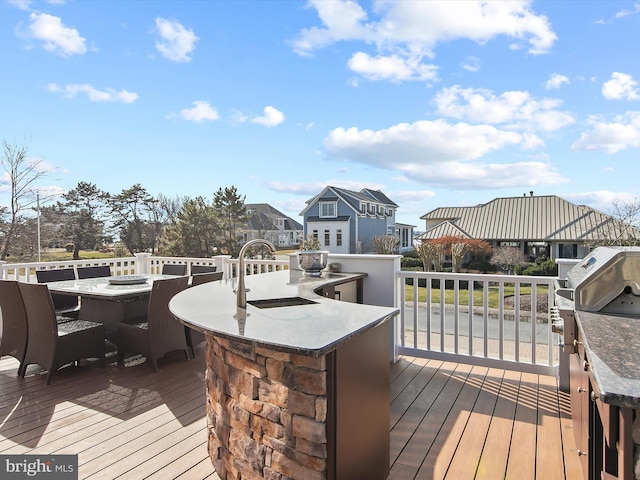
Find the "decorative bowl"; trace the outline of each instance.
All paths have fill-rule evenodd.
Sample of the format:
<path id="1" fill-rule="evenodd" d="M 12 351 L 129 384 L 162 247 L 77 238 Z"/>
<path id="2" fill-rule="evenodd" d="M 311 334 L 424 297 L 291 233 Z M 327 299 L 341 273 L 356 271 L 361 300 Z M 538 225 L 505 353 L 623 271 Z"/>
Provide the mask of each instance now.
<path id="1" fill-rule="evenodd" d="M 329 251 L 311 250 L 309 251 L 301 251 L 297 252 L 298 263 L 301 270 L 303 270 L 303 274 L 309 276 L 320 276 L 323 270 L 326 268 L 327 264 Z"/>

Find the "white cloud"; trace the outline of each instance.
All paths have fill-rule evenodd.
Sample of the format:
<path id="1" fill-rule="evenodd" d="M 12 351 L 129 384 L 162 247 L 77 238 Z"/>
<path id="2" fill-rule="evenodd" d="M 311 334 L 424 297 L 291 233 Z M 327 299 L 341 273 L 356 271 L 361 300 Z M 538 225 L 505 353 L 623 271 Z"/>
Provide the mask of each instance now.
<path id="1" fill-rule="evenodd" d="M 620 11 L 615 14 L 615 18 L 622 18 L 630 15 L 634 15 L 640 13 L 640 2 L 636 2 L 632 10 L 626 9 L 624 9 Z"/>
<path id="2" fill-rule="evenodd" d="M 638 84 L 631 75 L 613 71 L 611 79 L 603 84 L 602 89 L 602 93 L 605 98 L 609 100 L 616 99 L 636 100 L 640 99 L 640 94 L 638 88 Z"/>
<path id="3" fill-rule="evenodd" d="M 449 117 L 468 121 L 502 125 L 506 128 L 530 131 L 554 131 L 576 122 L 571 114 L 558 110 L 562 102 L 556 99 L 546 99 L 538 100 L 526 91 L 508 91 L 498 95 L 487 89 L 464 89 L 459 86 L 455 86 L 443 89 L 435 95 L 435 102 L 438 113 Z"/>
<path id="4" fill-rule="evenodd" d="M 467 0 L 454 2 L 448 1 L 401 2 L 386 0 L 374 1 L 371 14 L 376 16 L 376 20 L 370 20 L 368 13 L 354 0 L 310 0 L 309 5 L 316 9 L 322 25 L 301 30 L 293 42 L 293 50 L 300 55 L 310 55 L 313 51 L 341 41 L 359 41 L 373 46 L 378 51 L 375 55 L 358 52 L 352 56 L 348 66 L 356 73 L 361 73 L 370 80 L 415 80 L 421 76 L 432 79 L 435 74 L 435 66 L 424 64 L 422 58 L 434 58 L 434 49 L 438 44 L 458 39 L 468 39 L 481 45 L 498 36 L 507 36 L 518 42 L 528 42 L 528 52 L 535 55 L 548 52 L 557 38 L 545 16 L 535 14 L 530 7 L 532 2 L 528 0 L 505 2 L 491 2 Z M 475 68 L 471 61 L 465 68 Z M 412 70 L 418 74 L 407 75 Z"/>
<path id="5" fill-rule="evenodd" d="M 568 84 L 571 82 L 567 76 L 555 73 L 553 73 L 544 85 L 547 90 L 560 88 L 564 84 Z"/>
<path id="6" fill-rule="evenodd" d="M 95 102 L 109 102 L 132 103 L 138 99 L 138 94 L 124 90 L 118 91 L 108 88 L 103 90 L 99 90 L 88 84 L 67 84 L 64 87 L 54 83 L 50 83 L 47 87 L 50 92 L 61 93 L 68 98 L 73 98 L 80 93 L 85 93 L 90 101 Z"/>
<path id="7" fill-rule="evenodd" d="M 330 179 L 325 181 L 305 182 L 284 182 L 272 181 L 266 185 L 271 189 L 280 193 L 290 193 L 304 195 L 314 196 L 321 192 L 327 186 L 333 186 L 354 191 L 360 191 L 365 188 L 376 190 L 383 190 L 386 185 L 376 183 L 345 180 Z"/>
<path id="8" fill-rule="evenodd" d="M 523 162 L 508 164 L 484 164 L 475 162 L 485 155 L 509 147 L 518 146 L 522 148 L 531 147 L 531 137 L 511 131 L 501 130 L 489 125 L 471 125 L 464 123 L 450 124 L 443 120 L 431 121 L 422 121 L 411 124 L 399 124 L 379 131 L 336 128 L 324 139 L 325 150 L 330 157 L 348 160 L 362 164 L 402 172 L 406 177 L 434 185 L 463 186 L 467 188 L 496 188 L 512 186 L 562 183 L 564 179 L 545 162 Z"/>
<path id="9" fill-rule="evenodd" d="M 604 190 L 596 191 L 572 193 L 565 193 L 560 196 L 580 205 L 588 205 L 603 212 L 613 214 L 612 208 L 614 203 L 621 204 L 619 205 L 633 203 L 637 201 L 637 195 L 626 192 L 616 192 Z"/>
<path id="10" fill-rule="evenodd" d="M 393 82 L 413 80 L 423 81 L 428 80 L 434 80 L 437 76 L 437 66 L 424 64 L 417 58 L 410 59 L 401 57 L 397 55 L 372 57 L 365 53 L 361 52 L 356 52 L 348 62 L 349 69 L 371 81 L 380 80 L 389 80 Z"/>
<path id="11" fill-rule="evenodd" d="M 61 18 L 51 15 L 43 13 L 30 13 L 30 23 L 26 32 L 21 32 L 20 35 L 40 41 L 41 41 L 44 49 L 54 54 L 66 57 L 78 54 L 84 54 L 87 50 L 84 39 L 76 29 L 67 27 L 62 23 Z"/>
<path id="12" fill-rule="evenodd" d="M 415 191 L 405 190 L 399 191 L 394 191 L 387 194 L 395 203 L 400 204 L 404 204 L 408 202 L 422 202 L 430 199 L 436 196 L 435 192 L 428 190 L 419 190 Z"/>
<path id="13" fill-rule="evenodd" d="M 553 185 L 568 182 L 550 164 L 541 162 L 518 162 L 507 164 L 494 164 L 457 162 L 453 161 L 443 163 L 439 165 L 413 165 L 406 170 L 408 175 L 417 180 L 433 185 L 469 189 L 488 189 L 509 188 L 522 186 Z"/>
<path id="14" fill-rule="evenodd" d="M 32 10 L 31 6 L 34 2 L 34 0 L 8 0 L 8 3 L 22 10 L 28 11 Z M 46 3 L 53 5 L 63 5 L 65 2 L 65 0 L 46 0 Z"/>
<path id="15" fill-rule="evenodd" d="M 611 154 L 630 148 L 635 148 L 640 147 L 640 112 L 634 111 L 615 117 L 610 123 L 596 118 L 591 119 L 591 130 L 582 134 L 579 140 L 574 143 L 571 147 L 573 151 L 597 151 L 601 150 Z"/>
<path id="16" fill-rule="evenodd" d="M 462 68 L 468 71 L 473 72 L 478 72 L 480 69 L 480 59 L 476 57 L 472 56 L 464 60 L 461 64 Z"/>
<path id="17" fill-rule="evenodd" d="M 193 107 L 189 109 L 183 109 L 180 111 L 180 115 L 183 119 L 194 122 L 199 123 L 209 120 L 218 120 L 220 117 L 216 109 L 210 105 L 207 101 L 193 101 Z"/>
<path id="18" fill-rule="evenodd" d="M 524 137 L 518 133 L 498 129 L 489 125 L 472 125 L 464 123 L 450 124 L 443 120 L 421 121 L 410 124 L 399 124 L 383 130 L 360 130 L 356 128 L 337 128 L 331 131 L 324 141 L 325 150 L 333 157 L 346 159 L 383 168 L 398 168 L 403 171 L 405 165 L 451 161 L 471 160 L 476 159 L 492 151 L 519 144 L 524 141 Z"/>
<path id="19" fill-rule="evenodd" d="M 270 128 L 278 125 L 284 122 L 285 117 L 284 114 L 272 106 L 266 106 L 263 111 L 264 115 L 262 116 L 252 118 L 251 121 L 252 123 L 256 123 Z"/>
<path id="20" fill-rule="evenodd" d="M 160 37 L 155 44 L 156 48 L 162 55 L 166 59 L 177 62 L 189 62 L 196 43 L 199 39 L 192 30 L 187 29 L 178 22 L 164 19 L 159 17 L 155 20 L 157 31 Z"/>

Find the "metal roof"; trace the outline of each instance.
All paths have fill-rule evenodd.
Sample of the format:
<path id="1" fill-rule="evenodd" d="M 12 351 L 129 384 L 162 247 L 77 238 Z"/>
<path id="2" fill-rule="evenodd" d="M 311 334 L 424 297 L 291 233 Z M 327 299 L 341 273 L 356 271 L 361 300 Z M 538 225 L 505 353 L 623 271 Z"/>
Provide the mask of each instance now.
<path id="1" fill-rule="evenodd" d="M 487 203 L 471 207 L 446 207 L 438 208 L 420 217 L 430 224 L 438 220 L 442 222 L 430 228 L 423 234 L 421 238 L 438 238 L 443 236 L 442 232 L 453 232 L 458 229 L 472 238 L 488 240 L 571 241 L 583 241 L 610 238 L 614 222 L 612 217 L 590 207 L 571 203 L 557 196 L 524 196 L 518 197 L 497 198 Z M 640 237 L 640 232 L 635 228 L 633 233 Z M 456 233 L 444 233 L 447 235 Z"/>

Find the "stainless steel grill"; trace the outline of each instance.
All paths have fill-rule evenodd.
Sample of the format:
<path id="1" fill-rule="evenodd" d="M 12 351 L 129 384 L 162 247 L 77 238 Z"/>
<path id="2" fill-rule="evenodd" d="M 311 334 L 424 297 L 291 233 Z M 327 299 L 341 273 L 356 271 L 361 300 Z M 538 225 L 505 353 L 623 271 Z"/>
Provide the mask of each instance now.
<path id="1" fill-rule="evenodd" d="M 598 247 L 567 272 L 566 279 L 556 281 L 555 292 L 555 307 L 552 311 L 553 330 L 563 335 L 563 349 L 565 353 L 575 353 L 575 328 L 574 313 L 579 311 L 640 316 L 640 247 Z"/>

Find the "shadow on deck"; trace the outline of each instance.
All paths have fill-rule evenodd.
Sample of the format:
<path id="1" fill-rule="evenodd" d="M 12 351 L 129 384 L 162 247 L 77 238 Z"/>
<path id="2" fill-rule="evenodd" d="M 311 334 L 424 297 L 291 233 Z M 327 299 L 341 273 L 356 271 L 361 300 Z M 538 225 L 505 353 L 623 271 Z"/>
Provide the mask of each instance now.
<path id="1" fill-rule="evenodd" d="M 112 364 L 103 370 L 94 364 L 66 368 L 54 375 L 51 386 L 45 386 L 43 372 L 31 366 L 25 379 L 16 378 L 17 362 L 11 357 L 0 358 L 0 454 L 79 454 L 79 478 L 102 479 L 218 479 L 207 453 L 204 376 L 205 368 L 203 351 L 199 350 L 195 360 L 185 361 L 179 356 L 159 361 L 160 371 L 156 375 L 148 364 L 132 361 L 125 367 Z M 555 380 L 551 377 L 408 357 L 404 357 L 391 368 L 391 480 L 501 478 L 534 479 L 580 479 L 582 475 L 573 440 L 568 395 L 557 391 Z"/>

